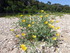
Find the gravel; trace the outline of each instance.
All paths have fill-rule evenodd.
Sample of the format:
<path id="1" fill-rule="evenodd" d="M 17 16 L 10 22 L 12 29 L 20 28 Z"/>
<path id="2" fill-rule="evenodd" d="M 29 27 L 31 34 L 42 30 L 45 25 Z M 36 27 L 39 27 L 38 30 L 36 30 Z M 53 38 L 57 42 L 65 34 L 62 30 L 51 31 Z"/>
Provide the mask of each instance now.
<path id="1" fill-rule="evenodd" d="M 0 18 L 0 53 L 9 53 L 10 52 L 11 53 L 15 46 L 16 47 L 16 42 L 15 41 L 16 41 L 16 38 L 14 38 L 14 33 L 9 30 L 15 28 L 15 26 L 13 26 L 13 23 L 16 23 L 18 21 L 18 18 L 10 18 L 10 19 L 9 18 L 4 18 L 4 17 Z M 11 51 L 11 52 L 10 51 Z"/>
<path id="2" fill-rule="evenodd" d="M 62 44 L 59 45 L 59 51 L 57 52 L 62 53 L 70 53 L 70 40 L 69 42 L 70 38 L 70 15 L 66 14 L 66 15 L 60 17 L 56 17 L 56 20 L 60 20 L 60 22 L 54 25 L 59 26 L 62 28 L 58 30 L 57 30 L 61 35 L 60 39 L 64 41 L 61 41 Z"/>

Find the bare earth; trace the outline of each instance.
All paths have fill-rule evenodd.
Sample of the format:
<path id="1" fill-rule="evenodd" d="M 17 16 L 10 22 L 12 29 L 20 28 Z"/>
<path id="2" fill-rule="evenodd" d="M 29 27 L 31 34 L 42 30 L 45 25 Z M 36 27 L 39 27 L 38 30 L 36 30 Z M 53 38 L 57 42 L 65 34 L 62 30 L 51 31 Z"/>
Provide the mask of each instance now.
<path id="1" fill-rule="evenodd" d="M 16 46 L 16 39 L 13 32 L 12 32 L 9 30 L 15 27 L 15 25 L 15 23 L 13 27 L 12 24 L 13 26 L 13 22 L 16 23 L 18 20 L 18 18 L 9 18 L 11 19 L 7 18 L 2 18 L 4 17 L 0 18 L 0 53 L 24 53 L 22 52 L 18 52 L 18 48 Z M 61 35 L 60 39 L 64 41 L 60 41 L 60 43 L 63 43 L 59 45 L 59 47 L 56 52 L 49 52 L 52 53 L 70 53 L 70 15 L 63 15 L 65 16 L 57 17 L 56 16 L 56 20 L 59 20 L 60 22 L 54 25 L 59 26 L 62 28 L 57 31 L 60 33 L 61 33 Z"/>

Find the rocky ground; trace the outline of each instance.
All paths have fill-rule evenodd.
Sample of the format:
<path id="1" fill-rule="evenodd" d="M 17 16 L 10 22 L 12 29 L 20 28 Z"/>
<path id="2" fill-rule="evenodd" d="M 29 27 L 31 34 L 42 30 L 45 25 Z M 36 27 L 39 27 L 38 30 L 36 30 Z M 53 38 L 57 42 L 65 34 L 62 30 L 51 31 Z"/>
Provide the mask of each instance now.
<path id="1" fill-rule="evenodd" d="M 60 21 L 60 22 L 56 24 L 56 25 L 61 27 L 62 28 L 57 31 L 61 33 L 61 35 L 60 39 L 64 41 L 61 41 L 61 43 L 63 44 L 59 45 L 58 53 L 70 53 L 70 40 L 69 42 L 70 38 L 70 15 L 65 15 L 60 18 L 56 17 L 58 21 L 59 19 Z"/>
<path id="2" fill-rule="evenodd" d="M 0 17 L 0 53 L 22 53 L 24 52 L 20 52 L 17 47 L 16 44 L 17 44 L 17 40 L 14 35 L 14 33 L 9 30 L 15 28 L 15 24 L 12 23 L 16 23 L 18 20 L 18 18 L 9 18 L 11 19 L 8 18 Z M 59 49 L 58 47 L 56 52 L 47 52 L 50 53 L 70 53 L 70 40 L 69 42 L 70 38 L 70 15 L 63 15 L 65 16 L 57 17 L 56 16 L 56 20 L 60 20 L 60 22 L 54 25 L 59 26 L 62 28 L 57 31 L 61 34 L 61 35 L 60 39 L 64 41 L 60 41 L 60 43 L 63 43 L 59 45 Z M 51 50 L 50 49 L 50 51 L 51 51 Z"/>
<path id="3" fill-rule="evenodd" d="M 15 43 L 16 39 L 15 40 L 14 36 L 13 32 L 12 32 L 9 30 L 14 28 L 13 23 L 13 22 L 16 23 L 18 19 L 16 18 L 10 18 L 12 19 L 5 18 L 1 17 L 3 18 L 0 18 L 0 53 L 15 53 L 11 51 L 15 50 L 16 46 L 16 41 Z"/>

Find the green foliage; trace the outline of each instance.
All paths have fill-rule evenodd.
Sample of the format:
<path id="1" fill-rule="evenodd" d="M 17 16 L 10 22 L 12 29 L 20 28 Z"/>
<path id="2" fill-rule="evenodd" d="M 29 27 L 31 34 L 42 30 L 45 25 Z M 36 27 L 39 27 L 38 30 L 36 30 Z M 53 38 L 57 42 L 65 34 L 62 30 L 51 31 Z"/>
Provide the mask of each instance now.
<path id="1" fill-rule="evenodd" d="M 51 4 L 51 2 L 49 0 L 46 4 L 42 2 L 40 2 L 37 0 L 2 0 L 4 1 L 0 1 L 0 13 L 16 13 L 14 14 L 19 13 L 29 14 L 27 13 L 32 14 L 36 13 L 40 10 L 42 10 L 54 12 L 63 12 L 70 13 L 70 7 L 67 5 L 55 4 Z"/>
<path id="2" fill-rule="evenodd" d="M 55 34 L 56 34 L 55 27 L 56 26 L 53 26 L 54 21 L 53 20 L 49 20 L 49 15 L 47 14 L 39 14 L 41 15 L 37 15 L 31 16 L 32 15 L 26 16 L 21 15 L 19 22 L 20 27 L 22 27 L 21 31 L 22 29 L 22 34 L 20 38 L 24 41 L 23 42 L 24 44 L 26 40 L 31 42 L 32 40 L 32 42 L 37 41 L 47 41 L 47 43 L 48 43 L 52 44 L 50 43 L 55 44 L 53 43 L 57 44 L 55 43 L 57 40 L 57 38 Z M 43 11 L 42 10 L 42 12 L 43 12 Z M 24 34 L 24 32 L 25 32 L 25 33 Z M 24 38 L 21 38 L 22 37 Z"/>

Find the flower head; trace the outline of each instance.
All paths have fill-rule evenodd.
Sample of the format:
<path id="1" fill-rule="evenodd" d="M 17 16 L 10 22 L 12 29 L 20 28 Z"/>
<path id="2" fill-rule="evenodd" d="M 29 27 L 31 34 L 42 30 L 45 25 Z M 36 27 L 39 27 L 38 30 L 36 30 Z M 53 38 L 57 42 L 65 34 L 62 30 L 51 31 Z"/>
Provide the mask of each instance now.
<path id="1" fill-rule="evenodd" d="M 22 45 L 21 43 L 20 48 L 25 51 L 27 50 L 27 47 L 23 44 Z"/>
<path id="2" fill-rule="evenodd" d="M 60 27 L 57 27 L 57 29 L 60 29 Z"/>
<path id="3" fill-rule="evenodd" d="M 43 11 L 45 10 L 41 10 L 41 13 L 45 12 Z"/>
<path id="4" fill-rule="evenodd" d="M 52 40 L 57 40 L 57 37 L 53 37 Z"/>
<path id="5" fill-rule="evenodd" d="M 56 23 L 60 22 L 58 21 L 57 19 Z"/>
<path id="6" fill-rule="evenodd" d="M 44 24 L 48 24 L 48 21 L 45 21 Z"/>
<path id="7" fill-rule="evenodd" d="M 55 22 L 53 21 L 55 20 L 50 20 L 51 23 Z"/>
<path id="8" fill-rule="evenodd" d="M 58 30 L 56 26 L 54 29 L 57 30 Z"/>
<path id="9" fill-rule="evenodd" d="M 61 28 L 60 27 L 56 27 L 53 29 L 57 30 Z"/>
<path id="10" fill-rule="evenodd" d="M 17 39 L 20 35 L 16 35 Z"/>
<path id="11" fill-rule="evenodd" d="M 14 29 L 10 29 L 10 31 L 14 31 Z"/>
<path id="12" fill-rule="evenodd" d="M 31 24 L 28 24 L 28 27 L 31 27 Z"/>
<path id="13" fill-rule="evenodd" d="M 44 17 L 42 16 L 41 14 L 40 18 Z"/>
<path id="14" fill-rule="evenodd" d="M 33 38 L 36 38 L 36 35 L 32 35 Z"/>
<path id="15" fill-rule="evenodd" d="M 49 27 L 54 28 L 54 26 L 52 25 Z"/>
<path id="16" fill-rule="evenodd" d="M 25 22 L 27 20 L 22 20 L 22 22 Z"/>
<path id="17" fill-rule="evenodd" d="M 31 23 L 34 24 L 34 22 Z"/>
<path id="18" fill-rule="evenodd" d="M 56 36 L 60 36 L 60 34 L 58 33 L 56 33 Z"/>
<path id="19" fill-rule="evenodd" d="M 22 17 L 24 15 L 19 15 Z"/>
<path id="20" fill-rule="evenodd" d="M 54 28 L 54 26 L 50 24 L 47 25 L 51 28 Z"/>
<path id="21" fill-rule="evenodd" d="M 48 24 L 48 26 L 51 26 L 51 24 Z"/>
<path id="22" fill-rule="evenodd" d="M 25 47 L 25 45 L 23 44 L 21 44 L 20 47 Z"/>
<path id="23" fill-rule="evenodd" d="M 20 35 L 24 36 L 27 34 L 23 33 Z"/>

